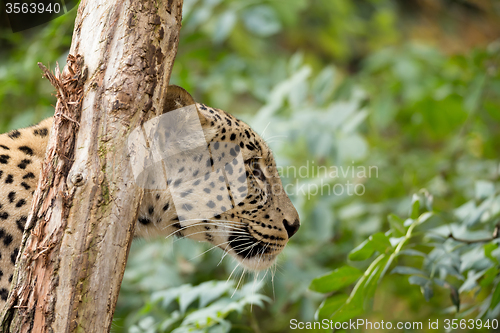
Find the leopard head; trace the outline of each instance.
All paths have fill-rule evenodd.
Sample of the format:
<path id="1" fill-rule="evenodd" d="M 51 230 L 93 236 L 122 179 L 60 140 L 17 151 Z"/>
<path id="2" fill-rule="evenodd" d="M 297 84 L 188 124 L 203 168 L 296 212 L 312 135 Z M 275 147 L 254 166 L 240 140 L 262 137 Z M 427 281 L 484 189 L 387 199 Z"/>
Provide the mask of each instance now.
<path id="1" fill-rule="evenodd" d="M 266 269 L 272 265 L 289 240 L 298 231 L 300 224 L 298 214 L 283 188 L 271 150 L 260 136 L 245 123 L 224 111 L 195 103 L 189 93 L 177 86 L 169 86 L 163 114 L 146 123 L 128 138 L 138 186 L 145 188 L 135 235 L 146 237 L 175 235 L 208 242 L 220 248 L 235 258 L 247 269 L 256 270 Z"/>

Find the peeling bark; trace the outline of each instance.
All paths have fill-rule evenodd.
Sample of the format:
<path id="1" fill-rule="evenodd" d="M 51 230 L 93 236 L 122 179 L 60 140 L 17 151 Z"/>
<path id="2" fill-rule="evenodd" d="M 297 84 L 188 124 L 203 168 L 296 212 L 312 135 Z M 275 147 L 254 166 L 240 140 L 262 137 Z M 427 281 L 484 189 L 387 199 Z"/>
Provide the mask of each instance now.
<path id="1" fill-rule="evenodd" d="M 181 23 L 182 0 L 132 2 L 128 1 L 82 0 L 78 11 L 68 63 L 61 74 L 57 67 L 54 75 L 41 65 L 44 74 L 56 88 L 58 97 L 53 128 L 37 190 L 35 194 L 23 239 L 12 289 L 1 319 L 2 332 L 109 332 L 137 218 L 142 192 L 134 186 L 133 175 L 128 163 L 127 136 L 135 127 L 155 115 L 159 115 L 165 98 L 173 62 L 176 54 Z"/>

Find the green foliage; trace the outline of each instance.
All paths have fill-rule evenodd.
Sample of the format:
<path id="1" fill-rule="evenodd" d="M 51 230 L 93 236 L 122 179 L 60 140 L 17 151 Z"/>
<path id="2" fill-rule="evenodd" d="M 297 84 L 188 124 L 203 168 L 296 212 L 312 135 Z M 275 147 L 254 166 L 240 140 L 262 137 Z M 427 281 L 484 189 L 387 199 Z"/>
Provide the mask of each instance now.
<path id="1" fill-rule="evenodd" d="M 171 81 L 188 89 L 199 101 L 229 111 L 246 121 L 271 144 L 283 182 L 301 217 L 302 227 L 285 249 L 276 268 L 253 276 L 256 287 L 252 293 L 242 274 L 228 258 L 221 261 L 222 253 L 190 241 L 137 241 L 133 244 L 115 316 L 114 332 L 288 332 L 291 320 L 367 318 L 374 321 L 421 321 L 451 319 L 486 319 L 500 316 L 500 240 L 491 238 L 500 217 L 500 145 L 500 46 L 498 41 L 456 53 L 432 41 L 417 44 L 411 37 L 424 29 L 446 25 L 446 32 L 468 22 L 470 15 L 438 21 L 439 15 L 421 21 L 409 1 L 381 0 L 343 1 L 185 0 L 180 46 Z M 69 44 L 75 11 L 44 26 L 18 35 L 1 29 L 0 66 L 0 128 L 4 130 L 31 124 L 52 112 L 49 104 L 55 104 L 50 85 L 41 77 L 36 62 L 63 64 Z M 466 36 L 449 36 L 458 45 L 466 44 Z M 463 2 L 446 1 L 456 12 Z M 236 293 L 234 284 L 245 284 Z M 237 282 L 222 282 L 230 276 Z"/>
<path id="2" fill-rule="evenodd" d="M 269 298 L 257 293 L 263 284 L 250 283 L 244 286 L 240 290 L 236 290 L 234 281 L 209 281 L 196 286 L 186 285 L 155 292 L 151 296 L 151 301 L 147 303 L 140 312 L 145 315 L 136 325 L 132 325 L 129 332 L 136 333 L 171 332 L 175 333 L 188 332 L 206 332 L 210 333 L 221 332 L 230 332 L 232 326 L 231 322 L 227 320 L 228 316 L 234 313 L 242 314 L 248 304 L 264 307 L 264 302 L 270 302 Z M 159 314 L 158 319 L 154 317 L 155 312 Z"/>
<path id="3" fill-rule="evenodd" d="M 469 211 L 456 214 L 450 222 L 432 213 L 432 198 L 425 190 L 414 196 L 409 218 L 401 224 L 402 220 L 396 216 L 390 214 L 389 218 L 397 221 L 386 234 L 376 233 L 348 254 L 352 261 L 374 259 L 364 263 L 368 266 L 363 274 L 356 268 L 346 265 L 325 276 L 313 280 L 309 289 L 328 294 L 356 282 L 349 295 L 332 295 L 321 304 L 316 315 L 317 319 L 327 318 L 336 321 L 342 321 L 350 319 L 361 314 L 360 309 L 371 310 L 373 294 L 381 280 L 393 265 L 392 274 L 409 275 L 408 280 L 409 284 L 419 286 L 424 298 L 427 302 L 433 297 L 435 288 L 442 288 L 449 291 L 451 301 L 455 308 L 457 314 L 476 312 L 479 318 L 490 319 L 496 318 L 500 313 L 500 299 L 499 290 L 500 279 L 496 278 L 500 256 L 498 245 L 500 239 L 492 237 L 483 231 L 475 231 L 467 226 L 469 214 L 477 216 L 472 207 Z M 465 309 L 461 308 L 460 294 L 473 290 L 479 294 L 483 288 L 494 291 L 490 297 L 486 297 L 473 304 L 467 304 Z M 491 199 L 482 212 L 487 211 L 497 218 L 500 213 L 499 207 L 495 207 L 500 201 L 500 196 L 493 191 L 488 194 Z M 398 262 L 411 262 L 408 257 L 419 256 L 417 267 L 397 265 Z M 488 214 L 482 222 L 489 225 L 495 220 Z M 426 249 L 426 252 L 415 250 L 416 247 Z M 481 279 L 487 274 L 487 279 Z M 500 230 L 500 223 L 496 224 Z M 463 239 L 456 235 L 463 235 Z"/>

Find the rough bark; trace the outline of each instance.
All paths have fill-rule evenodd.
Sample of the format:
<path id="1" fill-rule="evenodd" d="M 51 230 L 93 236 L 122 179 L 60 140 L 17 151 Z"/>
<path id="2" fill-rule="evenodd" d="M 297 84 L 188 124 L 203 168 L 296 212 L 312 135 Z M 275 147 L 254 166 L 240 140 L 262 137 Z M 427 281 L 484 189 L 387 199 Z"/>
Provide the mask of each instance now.
<path id="1" fill-rule="evenodd" d="M 172 65 L 176 54 L 181 21 L 182 0 L 135 2 L 131 0 L 82 0 L 78 11 L 68 63 L 61 74 L 57 68 L 54 76 L 42 66 L 45 75 L 56 88 L 58 99 L 52 133 L 38 187 L 35 193 L 21 248 L 12 290 L 1 318 L 1 332 L 109 332 L 132 238 L 142 193 L 134 184 L 133 175 L 128 163 L 127 136 L 137 125 L 159 113 L 166 93 Z"/>

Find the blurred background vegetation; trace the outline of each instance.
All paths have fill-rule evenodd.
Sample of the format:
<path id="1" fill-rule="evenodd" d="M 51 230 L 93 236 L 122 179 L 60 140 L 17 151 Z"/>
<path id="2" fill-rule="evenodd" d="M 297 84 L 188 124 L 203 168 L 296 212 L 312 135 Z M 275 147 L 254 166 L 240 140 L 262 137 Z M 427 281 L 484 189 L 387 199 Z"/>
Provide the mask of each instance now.
<path id="1" fill-rule="evenodd" d="M 426 332 L 428 319 L 440 320 L 440 332 L 445 319 L 481 319 L 490 325 L 474 331 L 494 331 L 490 324 L 500 315 L 499 239 L 491 238 L 500 215 L 500 38 L 500 1 L 488 0 L 185 0 L 180 44 L 171 83 L 183 86 L 199 101 L 228 111 L 245 120 L 267 139 L 282 170 L 282 180 L 301 217 L 302 226 L 272 271 L 243 276 L 238 269 L 226 283 L 235 265 L 227 256 L 219 266 L 222 252 L 190 241 L 134 241 L 115 317 L 114 332 L 289 332 L 291 318 L 304 321 L 327 318 L 338 320 L 361 318 L 373 321 L 422 321 Z M 69 50 L 75 10 L 47 24 L 13 35 L 4 20 L 0 30 L 0 131 L 30 125 L 52 114 L 55 102 L 52 86 L 42 78 L 36 62 L 64 64 Z M 346 175 L 324 173 L 332 167 L 347 171 Z M 350 172 L 375 167 L 371 176 Z M 303 174 L 294 174 L 289 167 L 302 168 Z M 463 326 L 454 331 L 472 330 Z"/>

